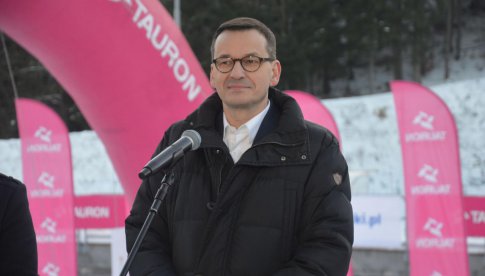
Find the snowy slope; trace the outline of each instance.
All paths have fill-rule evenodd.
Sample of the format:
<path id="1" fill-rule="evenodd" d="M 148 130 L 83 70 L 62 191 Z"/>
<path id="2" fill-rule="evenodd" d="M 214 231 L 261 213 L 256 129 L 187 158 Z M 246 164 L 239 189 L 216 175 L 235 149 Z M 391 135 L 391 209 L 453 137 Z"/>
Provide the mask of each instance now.
<path id="1" fill-rule="evenodd" d="M 342 140 L 344 154 L 347 159 L 351 172 L 353 194 L 403 194 L 404 188 L 402 173 L 402 165 L 396 116 L 393 99 L 391 93 L 384 93 L 375 95 L 322 101 L 325 106 L 331 111 L 338 125 Z M 477 79 L 445 84 L 429 87 L 444 100 L 455 118 L 458 130 L 462 170 L 462 177 L 465 195 L 485 195 L 485 78 Z"/>

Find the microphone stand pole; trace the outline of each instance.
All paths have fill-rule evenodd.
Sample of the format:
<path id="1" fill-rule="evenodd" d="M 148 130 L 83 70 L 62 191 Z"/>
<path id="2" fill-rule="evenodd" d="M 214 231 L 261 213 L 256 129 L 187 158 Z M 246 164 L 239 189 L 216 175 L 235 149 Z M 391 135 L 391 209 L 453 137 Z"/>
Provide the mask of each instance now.
<path id="1" fill-rule="evenodd" d="M 158 212 L 159 208 L 167 193 L 168 189 L 171 185 L 171 183 L 169 184 L 166 179 L 167 175 L 164 176 L 161 182 L 161 185 L 156 194 L 153 202 L 150 208 L 149 213 L 139 233 L 131 250 L 120 274 L 120 276 L 126 276 L 133 260 L 138 251 L 151 224 L 153 220 L 156 213 Z"/>

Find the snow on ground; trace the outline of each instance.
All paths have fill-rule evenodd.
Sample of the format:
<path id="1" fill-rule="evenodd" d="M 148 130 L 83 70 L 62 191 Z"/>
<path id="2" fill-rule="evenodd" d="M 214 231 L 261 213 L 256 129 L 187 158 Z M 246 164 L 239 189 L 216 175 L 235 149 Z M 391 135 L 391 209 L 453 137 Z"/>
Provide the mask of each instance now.
<path id="1" fill-rule="evenodd" d="M 404 188 L 402 172 L 402 160 L 396 116 L 392 94 L 388 92 L 376 95 L 327 100 L 323 101 L 324 105 L 331 111 L 337 123 L 342 139 L 343 152 L 349 164 L 353 194 L 403 194 Z M 462 171 L 462 178 L 465 195 L 485 195 L 485 107 L 485 78 L 477 79 L 439 85 L 430 87 L 434 92 L 444 100 L 455 118 L 458 130 Z"/>
<path id="2" fill-rule="evenodd" d="M 342 149 L 349 166 L 353 194 L 403 194 L 402 165 L 396 117 L 393 105 L 393 100 L 390 93 L 322 101 L 333 115 L 338 127 L 342 142 Z"/>
<path id="3" fill-rule="evenodd" d="M 342 140 L 343 151 L 350 168 L 353 195 L 402 195 L 404 190 L 401 155 L 396 118 L 392 94 L 388 92 L 382 94 L 327 100 L 321 101 L 331 111 L 338 125 Z M 485 195 L 485 78 L 481 78 L 433 86 L 429 87 L 434 91 L 446 102 L 455 118 L 459 135 L 464 195 Z M 104 146 L 93 131 L 70 133 L 74 173 L 75 195 L 122 193 L 122 189 Z M 20 144 L 18 139 L 0 140 L 0 172 L 22 179 Z"/>

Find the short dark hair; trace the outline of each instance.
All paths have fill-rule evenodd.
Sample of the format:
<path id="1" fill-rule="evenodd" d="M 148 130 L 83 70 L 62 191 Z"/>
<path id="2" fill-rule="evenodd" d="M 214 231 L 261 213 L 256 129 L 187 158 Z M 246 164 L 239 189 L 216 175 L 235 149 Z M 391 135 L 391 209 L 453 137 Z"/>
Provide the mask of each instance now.
<path id="1" fill-rule="evenodd" d="M 270 58 L 276 59 L 276 39 L 274 34 L 265 24 L 258 20 L 253 18 L 245 17 L 238 17 L 225 22 L 220 25 L 215 32 L 212 39 L 211 46 L 211 56 L 214 60 L 214 50 L 215 42 L 218 36 L 223 32 L 227 30 L 230 31 L 239 31 L 250 30 L 254 29 L 260 32 L 265 38 L 267 43 L 266 48 Z"/>

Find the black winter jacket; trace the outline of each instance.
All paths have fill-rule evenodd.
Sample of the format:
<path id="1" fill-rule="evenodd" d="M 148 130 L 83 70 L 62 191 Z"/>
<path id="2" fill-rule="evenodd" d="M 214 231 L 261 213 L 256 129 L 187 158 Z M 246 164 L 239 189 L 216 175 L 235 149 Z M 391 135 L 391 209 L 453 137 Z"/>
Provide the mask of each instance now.
<path id="1" fill-rule="evenodd" d="M 198 150 L 190 151 L 170 169 L 154 175 L 142 183 L 129 216 L 126 220 L 127 249 L 130 250 L 144 221 L 164 173 L 174 182 L 152 224 L 130 271 L 130 275 L 203 275 L 207 276 L 228 275 L 346 275 L 351 255 L 353 239 L 353 217 L 347 164 L 339 150 L 338 142 L 328 130 L 304 120 L 300 109 L 294 99 L 274 89 L 270 89 L 271 108 L 263 121 L 253 144 L 235 165 L 222 138 L 222 106 L 220 98 L 215 92 L 192 114 L 169 128 L 157 149 L 155 155 L 178 139 L 185 129 L 194 129 L 200 133 L 203 142 Z"/>
<path id="2" fill-rule="evenodd" d="M 0 173 L 0 275 L 9 275 L 24 276 L 37 275 L 38 266 L 36 237 L 28 203 L 26 187 L 19 181 L 11 177 L 6 176 Z"/>

